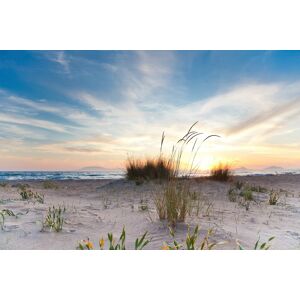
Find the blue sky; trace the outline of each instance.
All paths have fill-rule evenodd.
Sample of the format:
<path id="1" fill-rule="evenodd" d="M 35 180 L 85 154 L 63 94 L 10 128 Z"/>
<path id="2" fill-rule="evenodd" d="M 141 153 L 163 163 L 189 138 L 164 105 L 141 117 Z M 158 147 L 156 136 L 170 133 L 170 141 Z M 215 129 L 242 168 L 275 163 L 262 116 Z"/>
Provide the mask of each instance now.
<path id="1" fill-rule="evenodd" d="M 165 131 L 167 139 L 166 150 L 193 122 L 198 121 L 198 129 L 208 134 L 215 133 L 222 136 L 221 140 L 209 142 L 202 150 L 202 167 L 206 168 L 219 161 L 225 161 L 237 167 L 243 166 L 255 168 L 277 165 L 288 167 L 300 167 L 300 51 L 0 51 L 0 170 L 72 170 L 87 166 L 122 167 L 127 156 L 132 155 L 140 157 L 150 156 L 158 152 L 161 133 Z"/>

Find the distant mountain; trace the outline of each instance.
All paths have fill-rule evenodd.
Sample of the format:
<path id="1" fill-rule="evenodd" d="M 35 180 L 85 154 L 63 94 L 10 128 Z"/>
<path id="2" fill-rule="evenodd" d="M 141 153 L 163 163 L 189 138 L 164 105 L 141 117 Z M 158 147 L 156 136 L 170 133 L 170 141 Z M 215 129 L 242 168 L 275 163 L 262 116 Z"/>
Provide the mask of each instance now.
<path id="1" fill-rule="evenodd" d="M 249 169 L 245 167 L 239 167 L 241 168 L 237 168 L 233 169 L 233 171 L 240 172 L 248 172 L 253 170 L 251 169 Z"/>
<path id="2" fill-rule="evenodd" d="M 279 166 L 269 166 L 271 167 L 264 168 L 263 171 L 282 171 L 285 169 Z"/>

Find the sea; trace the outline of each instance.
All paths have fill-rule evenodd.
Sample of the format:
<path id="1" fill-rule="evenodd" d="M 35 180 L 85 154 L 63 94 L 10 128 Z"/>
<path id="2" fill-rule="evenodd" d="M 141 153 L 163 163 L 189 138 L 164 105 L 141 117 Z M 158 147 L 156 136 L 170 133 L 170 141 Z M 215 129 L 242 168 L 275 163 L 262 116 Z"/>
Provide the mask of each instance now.
<path id="1" fill-rule="evenodd" d="M 116 170 L 112 171 L 90 171 L 86 172 L 82 171 L 0 171 L 0 181 L 13 180 L 76 180 L 99 179 L 120 179 L 125 177 L 124 170 Z"/>
<path id="2" fill-rule="evenodd" d="M 125 178 L 125 170 L 112 170 L 106 171 L 107 170 L 103 171 L 0 171 L 0 181 L 13 180 L 80 180 L 103 179 L 120 179 Z M 300 169 L 284 169 L 280 170 L 238 170 L 234 171 L 234 175 L 243 176 L 249 176 L 258 175 L 262 176 L 266 175 L 289 174 L 300 174 Z M 194 176 L 207 176 L 210 174 L 207 172 L 202 172 Z"/>

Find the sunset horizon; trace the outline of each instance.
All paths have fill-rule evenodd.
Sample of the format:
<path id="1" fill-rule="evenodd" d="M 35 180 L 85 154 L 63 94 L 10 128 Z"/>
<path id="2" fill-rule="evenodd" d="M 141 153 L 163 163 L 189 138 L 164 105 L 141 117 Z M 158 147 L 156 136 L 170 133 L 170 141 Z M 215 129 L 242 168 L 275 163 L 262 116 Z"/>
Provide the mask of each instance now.
<path id="1" fill-rule="evenodd" d="M 300 129 L 299 125 L 300 111 L 300 51 L 2 51 L 0 62 L 0 128 L 0 171 L 71 171 L 90 166 L 99 166 L 110 169 L 125 168 L 126 159 L 130 156 L 140 159 L 156 156 L 159 152 L 161 133 L 166 132 L 164 154 L 168 156 L 174 143 L 194 122 L 198 120 L 197 129 L 207 135 L 217 133 L 221 138 L 208 141 L 202 146 L 199 157 L 200 168 L 206 170 L 221 162 L 236 168 L 262 169 L 272 166 L 278 166 L 287 169 L 299 168 Z"/>

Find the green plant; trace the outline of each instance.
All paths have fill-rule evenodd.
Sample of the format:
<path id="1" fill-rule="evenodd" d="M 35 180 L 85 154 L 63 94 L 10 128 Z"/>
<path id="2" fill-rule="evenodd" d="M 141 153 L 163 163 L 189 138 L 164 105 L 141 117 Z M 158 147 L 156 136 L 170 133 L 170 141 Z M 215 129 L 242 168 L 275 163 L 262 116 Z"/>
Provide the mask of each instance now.
<path id="1" fill-rule="evenodd" d="M 116 245 L 115 242 L 115 240 L 112 233 L 108 233 L 109 246 L 109 250 L 126 250 L 125 243 L 126 236 L 125 227 L 123 227 L 122 232 L 120 236 L 119 240 Z"/>
<path id="2" fill-rule="evenodd" d="M 199 226 L 197 225 L 192 233 L 190 231 L 190 227 L 188 230 L 185 241 L 185 245 L 180 243 L 176 241 L 175 236 L 175 234 L 172 228 L 169 228 L 170 235 L 172 236 L 173 240 L 172 244 L 166 244 L 166 242 L 162 248 L 164 250 L 181 250 L 179 249 L 186 250 L 211 250 L 216 246 L 221 243 L 213 243 L 209 241 L 209 238 L 213 235 L 213 231 L 212 229 L 208 229 L 207 233 L 199 243 L 197 247 L 197 241 L 199 237 Z"/>
<path id="3" fill-rule="evenodd" d="M 77 247 L 75 248 L 78 250 L 93 250 L 94 248 L 93 244 L 94 243 L 90 242 L 89 238 L 86 240 L 82 240 L 79 242 Z"/>
<path id="4" fill-rule="evenodd" d="M 147 239 L 146 240 L 147 232 L 145 232 L 143 236 L 139 239 L 139 238 L 136 239 L 135 244 L 135 250 L 141 250 L 151 241 Z"/>
<path id="5" fill-rule="evenodd" d="M 1 219 L 0 224 L 2 230 L 4 229 L 5 217 L 6 216 L 12 216 L 16 217 L 15 213 L 11 210 L 7 209 L 2 209 L 4 210 L 0 210 L 0 215 Z"/>
<path id="6" fill-rule="evenodd" d="M 227 181 L 232 177 L 232 173 L 229 166 L 228 165 L 224 165 L 221 163 L 216 166 L 212 168 L 210 175 L 210 179 L 218 181 Z"/>
<path id="7" fill-rule="evenodd" d="M 131 180 L 135 180 L 137 186 L 143 183 L 143 180 L 160 179 L 167 179 L 171 177 L 172 171 L 168 161 L 161 156 L 157 159 L 153 159 L 149 158 L 143 161 L 132 158 L 128 158 L 126 164 L 126 175 L 127 179 Z"/>
<path id="8" fill-rule="evenodd" d="M 253 200 L 253 194 L 250 188 L 248 187 L 247 187 L 241 191 L 240 196 L 242 196 L 246 201 L 250 201 Z"/>
<path id="9" fill-rule="evenodd" d="M 210 135 L 203 139 L 198 140 L 199 136 L 203 134 L 194 130 L 193 129 L 197 122 L 191 126 L 186 134 L 181 138 L 177 142 L 173 147 L 167 164 L 171 172 L 171 176 L 169 176 L 169 180 L 164 184 L 162 192 L 159 192 L 155 200 L 155 206 L 160 220 L 167 219 L 171 226 L 175 226 L 177 222 L 185 222 L 186 216 L 191 214 L 195 206 L 194 204 L 198 199 L 195 200 L 195 193 L 192 193 L 190 189 L 190 178 L 198 173 L 198 164 L 195 163 L 197 155 L 202 144 L 211 137 L 220 137 L 217 135 Z M 165 137 L 163 132 L 161 144 L 161 154 L 164 140 Z M 183 163 L 183 156 L 187 156 L 187 164 Z"/>
<path id="10" fill-rule="evenodd" d="M 48 212 L 43 223 L 43 229 L 48 228 L 51 230 L 55 230 L 57 232 L 61 231 L 64 223 L 64 214 L 66 211 L 65 207 L 64 206 L 60 206 L 56 207 L 54 206 L 48 208 Z"/>
<path id="11" fill-rule="evenodd" d="M 241 190 L 243 188 L 244 184 L 242 181 L 236 181 L 235 183 L 235 187 L 239 190 Z"/>
<path id="12" fill-rule="evenodd" d="M 123 227 L 120 237 L 117 243 L 115 241 L 114 237 L 112 233 L 108 233 L 108 241 L 109 243 L 108 250 L 126 250 L 126 244 L 125 246 L 126 238 L 126 234 L 125 227 Z M 141 250 L 151 241 L 147 239 L 147 232 L 145 232 L 141 238 L 137 238 L 135 241 L 134 249 L 137 250 Z M 90 250 L 94 249 L 93 243 L 89 239 L 85 240 L 81 240 L 76 248 L 76 249 L 81 250 Z M 105 242 L 105 241 L 102 237 L 99 241 L 99 246 L 101 250 L 104 250 Z"/>
<path id="13" fill-rule="evenodd" d="M 6 187 L 7 185 L 7 183 L 5 182 L 0 182 L 0 187 Z"/>
<path id="14" fill-rule="evenodd" d="M 276 205 L 278 201 L 280 196 L 279 192 L 272 190 L 269 193 L 269 204 L 272 205 Z"/>
<path id="15" fill-rule="evenodd" d="M 161 220 L 167 219 L 171 226 L 175 226 L 177 222 L 184 222 L 187 215 L 191 215 L 197 206 L 195 203 L 199 200 L 194 193 L 190 192 L 190 186 L 188 180 L 177 181 L 173 181 L 168 182 L 161 193 L 156 196 L 155 203 L 156 208 L 158 215 Z"/>
<path id="16" fill-rule="evenodd" d="M 238 193 L 236 189 L 233 187 L 231 187 L 228 191 L 228 197 L 230 202 L 236 202 L 238 197 Z"/>
<path id="17" fill-rule="evenodd" d="M 43 182 L 43 188 L 46 189 L 58 189 L 58 187 L 57 183 L 54 182 L 50 180 L 47 180 Z"/>
<path id="18" fill-rule="evenodd" d="M 20 189 L 20 193 L 19 193 L 23 201 L 24 200 L 28 200 L 28 201 L 32 200 L 40 203 L 44 203 L 44 195 L 40 194 L 36 192 L 34 192 L 26 187 L 27 186 L 22 186 Z"/>
<path id="19" fill-rule="evenodd" d="M 260 237 L 259 237 L 254 246 L 253 250 L 268 250 L 271 246 L 270 242 L 276 237 L 273 236 L 271 237 L 267 240 L 267 242 L 260 243 Z M 245 250 L 245 249 L 237 240 L 237 243 L 239 250 Z"/>

